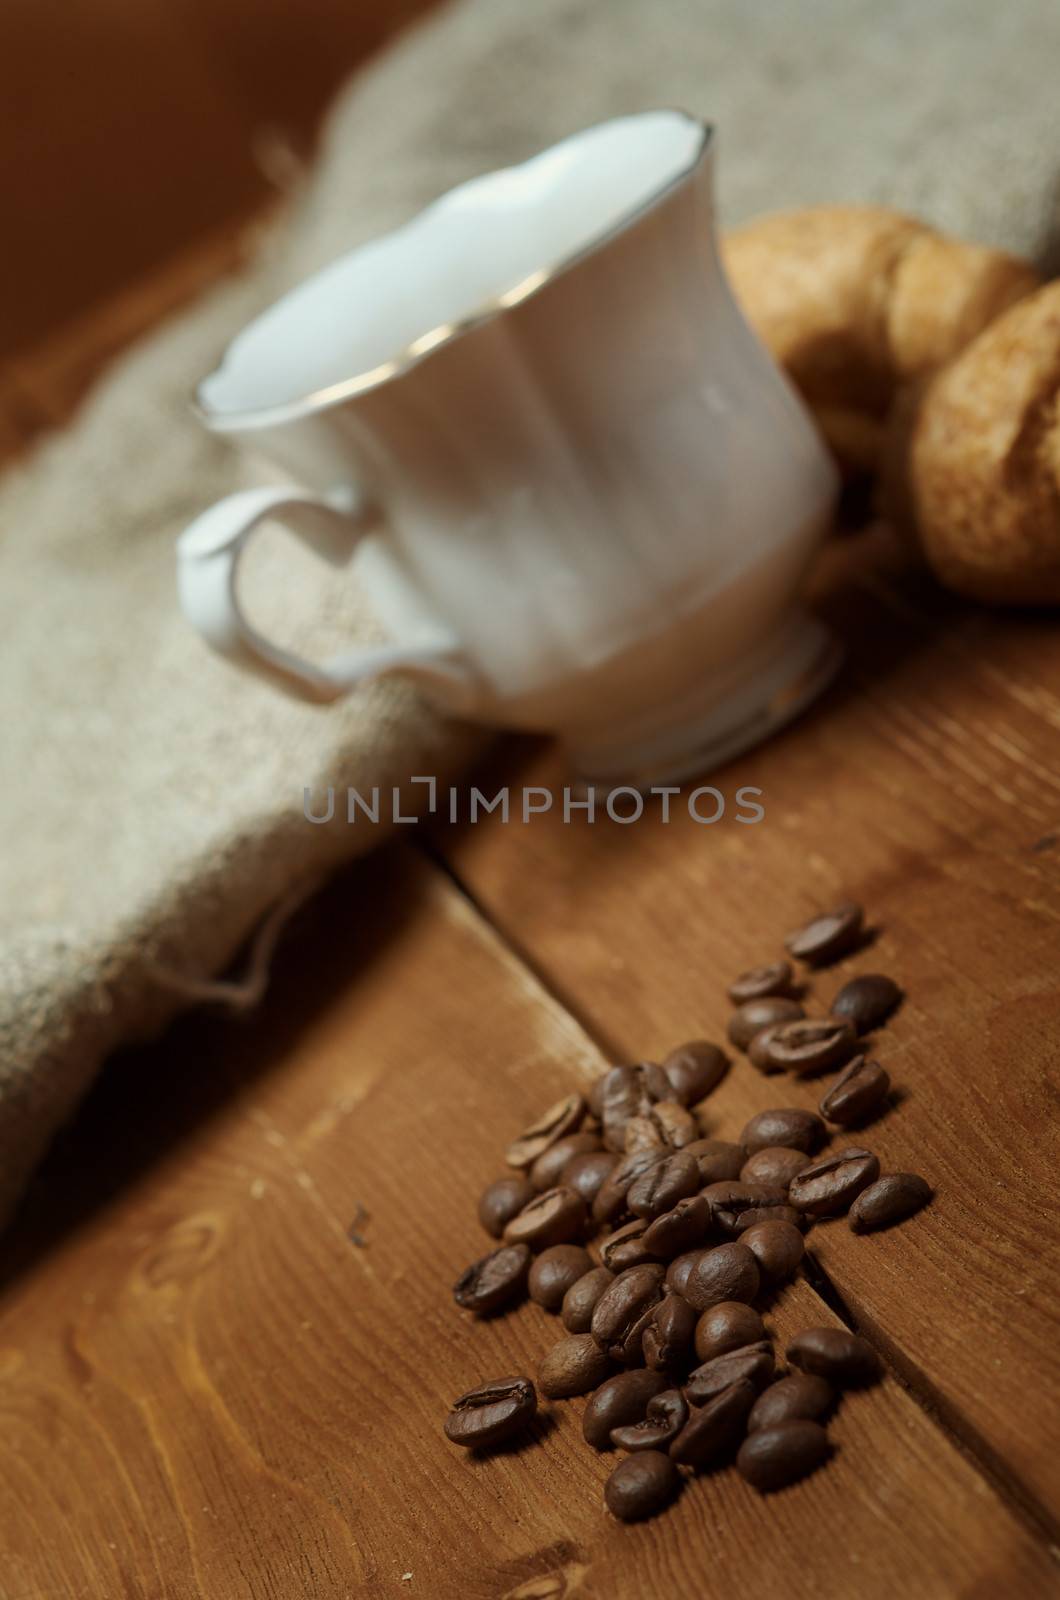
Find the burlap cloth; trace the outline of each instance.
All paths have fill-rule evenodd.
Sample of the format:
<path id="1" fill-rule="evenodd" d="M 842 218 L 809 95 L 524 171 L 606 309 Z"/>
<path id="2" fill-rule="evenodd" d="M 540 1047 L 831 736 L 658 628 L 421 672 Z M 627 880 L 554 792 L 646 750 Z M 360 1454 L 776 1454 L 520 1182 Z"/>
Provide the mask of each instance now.
<path id="1" fill-rule="evenodd" d="M 470 0 L 440 12 L 351 85 L 335 108 L 320 165 L 294 219 L 257 268 L 170 324 L 113 369 L 75 425 L 5 481 L 0 492 L 0 707 L 4 770 L 0 801 L 0 1218 L 8 1211 L 34 1162 L 116 1042 L 157 1027 L 226 964 L 270 909 L 377 836 L 362 827 L 313 827 L 302 818 L 302 786 L 393 784 L 413 773 L 452 772 L 473 743 L 396 683 L 381 685 L 327 712 L 295 705 L 213 659 L 176 611 L 173 540 L 186 519 L 241 480 L 235 457 L 200 432 L 185 403 L 189 390 L 240 324 L 290 282 L 411 211 L 455 180 L 529 153 L 580 126 L 619 111 L 680 103 L 720 125 L 719 199 L 723 221 L 781 206 L 852 199 L 898 205 L 981 240 L 1033 252 L 1052 224 L 1060 146 L 1060 7 L 1034 0 L 740 0 Z M 289 639 L 317 651 L 369 627 L 353 578 L 326 580 L 279 535 L 254 564 L 257 601 Z"/>

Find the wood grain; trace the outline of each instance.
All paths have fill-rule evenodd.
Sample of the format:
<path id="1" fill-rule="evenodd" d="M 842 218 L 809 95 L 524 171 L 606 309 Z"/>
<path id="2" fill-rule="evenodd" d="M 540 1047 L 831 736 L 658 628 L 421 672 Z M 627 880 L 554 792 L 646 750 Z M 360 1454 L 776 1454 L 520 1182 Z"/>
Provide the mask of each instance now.
<path id="1" fill-rule="evenodd" d="M 842 1303 L 1030 1516 L 1054 1537 L 1060 1496 L 1053 1446 L 1035 1413 L 1039 1395 L 1058 1384 L 1055 1091 L 1060 1022 L 1060 638 L 1041 618 L 992 615 L 945 599 L 909 570 L 882 532 L 834 552 L 819 597 L 849 651 L 846 673 L 812 716 L 711 779 L 731 797 L 742 784 L 761 787 L 767 818 L 759 825 L 696 826 L 676 801 L 669 826 L 655 816 L 634 826 L 566 824 L 553 813 L 522 827 L 477 826 L 437 836 L 440 847 L 485 912 L 617 1059 L 656 1057 L 687 1036 L 725 1037 L 727 980 L 743 967 L 779 955 L 782 935 L 812 912 L 844 898 L 860 898 L 880 931 L 873 946 L 812 982 L 812 1008 L 822 1011 L 841 982 L 855 971 L 884 970 L 903 983 L 907 1002 L 872 1046 L 898 1085 L 900 1105 L 859 1139 L 877 1149 L 885 1170 L 918 1169 L 938 1188 L 928 1212 L 889 1234 L 856 1239 L 842 1222 L 814 1229 L 811 1249 Z M 821 1086 L 761 1077 L 743 1063 L 715 1096 L 719 1132 L 734 1135 L 753 1111 L 777 1104 L 817 1105 Z M 554 756 L 545 754 L 518 772 L 519 781 L 555 787 L 565 780 Z"/>
<path id="2" fill-rule="evenodd" d="M 556 1328 L 536 1307 L 472 1325 L 453 1307 L 448 1289 L 458 1270 L 484 1247 L 473 1206 L 507 1139 L 551 1097 L 598 1070 L 603 1058 L 564 1008 L 548 997 L 450 884 L 405 848 L 388 851 L 338 882 L 293 935 L 266 1005 L 249 1025 L 184 1021 L 159 1048 L 122 1061 L 47 1167 L 6 1256 L 9 1284 L 0 1318 L 0 1425 L 5 1441 L 4 1600 L 133 1596 L 156 1600 L 419 1594 L 437 1600 L 728 1596 L 746 1590 L 817 1599 L 1042 1595 L 1052 1580 L 1048 1554 L 894 1377 L 844 1402 L 833 1428 L 838 1453 L 825 1471 L 764 1504 L 729 1471 L 695 1481 L 672 1512 L 647 1527 L 623 1529 L 603 1513 L 600 1488 L 609 1466 L 580 1440 L 580 1401 L 551 1406 L 533 1444 L 479 1462 L 454 1453 L 439 1429 L 451 1396 L 482 1375 L 533 1368 Z M 768 1313 L 780 1337 L 829 1315 L 808 1283 L 797 1282 Z M 361 1206 L 360 1249 L 346 1231 Z"/>
<path id="3" fill-rule="evenodd" d="M 6 464 L 22 454 L 36 435 L 46 427 L 49 419 L 32 395 L 26 391 L 18 375 L 7 366 L 0 367 L 0 463 Z"/>

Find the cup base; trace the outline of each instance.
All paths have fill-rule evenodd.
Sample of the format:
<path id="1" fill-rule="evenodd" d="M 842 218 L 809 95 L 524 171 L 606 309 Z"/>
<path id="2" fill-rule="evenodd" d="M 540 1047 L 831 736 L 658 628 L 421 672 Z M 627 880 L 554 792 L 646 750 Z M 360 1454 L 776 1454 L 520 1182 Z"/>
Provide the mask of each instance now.
<path id="1" fill-rule="evenodd" d="M 650 729 L 612 726 L 603 737 L 588 739 L 582 734 L 563 743 L 573 773 L 585 786 L 607 791 L 621 786 L 645 791 L 654 784 L 679 782 L 696 775 L 704 775 L 761 742 L 804 710 L 831 681 L 842 657 L 842 648 L 821 622 L 801 612 L 796 614 L 767 650 L 758 652 L 721 686 L 715 682 L 706 694 L 699 693 L 664 725 L 657 718 Z"/>

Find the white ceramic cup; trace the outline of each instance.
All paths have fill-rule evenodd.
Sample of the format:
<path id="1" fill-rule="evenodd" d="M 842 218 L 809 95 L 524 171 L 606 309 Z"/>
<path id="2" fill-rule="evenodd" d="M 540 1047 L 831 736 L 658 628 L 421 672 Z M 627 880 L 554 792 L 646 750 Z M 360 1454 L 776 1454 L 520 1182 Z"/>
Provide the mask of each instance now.
<path id="1" fill-rule="evenodd" d="M 829 678 L 837 656 L 829 636 L 796 603 L 801 579 L 834 509 L 837 476 L 807 412 L 738 311 L 718 260 L 711 212 L 711 130 L 684 112 L 662 111 L 619 118 L 573 136 L 524 164 L 463 183 L 398 230 L 349 254 L 287 295 L 238 336 L 196 397 L 204 424 L 266 457 L 300 486 L 244 490 L 208 509 L 179 539 L 179 590 L 184 611 L 210 644 L 237 663 L 310 700 L 329 701 L 383 672 L 414 674 L 441 705 L 466 718 L 559 734 L 578 772 L 592 783 L 643 782 L 698 771 L 757 741 L 804 706 Z M 313 666 L 268 643 L 242 614 L 235 584 L 240 554 L 256 526 L 277 517 L 328 560 L 342 564 L 356 552 L 372 602 L 393 643 Z"/>

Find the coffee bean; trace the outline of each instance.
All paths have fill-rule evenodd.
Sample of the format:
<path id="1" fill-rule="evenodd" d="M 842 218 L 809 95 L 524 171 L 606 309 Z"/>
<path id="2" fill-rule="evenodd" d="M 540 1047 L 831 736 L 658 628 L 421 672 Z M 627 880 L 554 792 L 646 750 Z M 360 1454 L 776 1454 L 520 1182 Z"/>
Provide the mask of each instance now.
<path id="1" fill-rule="evenodd" d="M 887 1101 L 890 1089 L 890 1079 L 885 1069 L 877 1062 L 859 1054 L 852 1060 L 820 1102 L 820 1111 L 827 1120 L 844 1127 L 856 1126 L 874 1117 Z"/>
<path id="2" fill-rule="evenodd" d="M 445 1437 L 452 1443 L 467 1448 L 492 1446 L 510 1437 L 527 1426 L 536 1414 L 537 1400 L 534 1384 L 524 1376 L 498 1378 L 480 1385 L 455 1400 L 444 1426 Z"/>
<path id="3" fill-rule="evenodd" d="M 657 1372 L 642 1367 L 620 1373 L 606 1380 L 588 1400 L 583 1414 L 582 1429 L 586 1442 L 596 1450 L 605 1451 L 611 1448 L 611 1433 L 614 1428 L 631 1424 L 644 1419 L 649 1401 L 670 1387 L 670 1380 Z"/>
<path id="4" fill-rule="evenodd" d="M 756 1401 L 749 1416 L 747 1427 L 749 1434 L 765 1427 L 773 1427 L 792 1420 L 818 1420 L 827 1412 L 834 1398 L 834 1392 L 830 1384 L 823 1378 L 809 1374 L 795 1373 L 778 1380 L 763 1391 Z"/>
<path id="5" fill-rule="evenodd" d="M 555 1103 L 545 1114 L 521 1134 L 508 1148 L 506 1159 L 509 1166 L 522 1169 L 530 1168 L 542 1153 L 562 1138 L 577 1130 L 585 1114 L 586 1104 L 581 1094 L 572 1094 Z"/>
<path id="6" fill-rule="evenodd" d="M 632 1453 L 647 1450 L 666 1450 L 681 1431 L 688 1419 L 689 1407 L 680 1390 L 672 1389 L 663 1392 L 649 1402 L 643 1421 L 612 1429 L 611 1442 L 614 1447 Z"/>
<path id="7" fill-rule="evenodd" d="M 853 1025 L 848 1019 L 827 1017 L 822 1019 L 804 1019 L 776 1024 L 770 1028 L 768 1038 L 760 1042 L 766 1060 L 774 1069 L 794 1072 L 797 1076 L 808 1076 L 829 1070 L 841 1064 L 853 1051 L 856 1036 Z"/>
<path id="8" fill-rule="evenodd" d="M 713 1210 L 718 1211 L 728 1210 L 738 1212 L 755 1205 L 770 1204 L 781 1204 L 786 1202 L 785 1190 L 775 1185 L 760 1183 L 746 1183 L 738 1179 L 712 1183 L 700 1191 L 703 1197 L 709 1200 Z"/>
<path id="9" fill-rule="evenodd" d="M 731 1384 L 703 1406 L 693 1409 L 684 1427 L 669 1447 L 669 1455 L 674 1462 L 698 1469 L 719 1464 L 734 1453 L 743 1435 L 746 1419 L 757 1395 L 754 1385 L 745 1379 Z"/>
<path id="10" fill-rule="evenodd" d="M 604 1131 L 604 1150 L 622 1150 L 624 1145 L 624 1129 L 630 1118 L 638 1116 L 645 1097 L 642 1085 L 634 1067 L 614 1067 L 604 1074 L 598 1095 L 600 1125 Z"/>
<path id="11" fill-rule="evenodd" d="M 646 1219 L 637 1218 L 612 1233 L 600 1246 L 600 1257 L 603 1265 L 614 1273 L 619 1273 L 633 1267 L 660 1259 L 646 1243 L 646 1235 L 649 1225 Z"/>
<path id="12" fill-rule="evenodd" d="M 764 1184 L 744 1184 L 736 1181 L 709 1185 L 702 1192 L 703 1197 L 710 1201 L 713 1223 L 717 1231 L 729 1236 L 735 1233 L 740 1215 L 746 1210 L 768 1206 L 788 1204 L 787 1190 Z"/>
<path id="13" fill-rule="evenodd" d="M 752 1301 L 759 1289 L 759 1272 L 753 1255 L 743 1244 L 729 1243 L 702 1252 L 689 1271 L 683 1294 L 696 1311 L 702 1312 L 711 1306 L 726 1300 Z"/>
<path id="14" fill-rule="evenodd" d="M 769 1341 L 764 1339 L 714 1358 L 698 1367 L 690 1374 L 684 1391 L 690 1403 L 696 1405 L 705 1404 L 736 1382 L 743 1381 L 750 1383 L 757 1393 L 772 1379 L 774 1368 L 774 1353 Z"/>
<path id="15" fill-rule="evenodd" d="M 838 991 L 829 1009 L 831 1014 L 849 1018 L 859 1035 L 870 1032 L 888 1020 L 903 1000 L 903 992 L 894 979 L 882 974 L 862 974 L 847 981 Z"/>
<path id="16" fill-rule="evenodd" d="M 454 1286 L 453 1295 L 456 1305 L 480 1315 L 489 1314 L 518 1297 L 525 1288 L 531 1257 L 530 1250 L 525 1243 L 507 1244 L 489 1253 L 466 1269 Z"/>
<path id="17" fill-rule="evenodd" d="M 592 1133 L 581 1132 L 568 1135 L 558 1141 L 537 1158 L 529 1172 L 529 1178 L 535 1192 L 542 1192 L 558 1184 L 565 1167 L 575 1155 L 601 1151 L 601 1142 L 599 1136 Z"/>
<path id="18" fill-rule="evenodd" d="M 500 1238 L 507 1223 L 533 1199 L 535 1190 L 524 1176 L 512 1174 L 497 1179 L 486 1188 L 479 1201 L 478 1216 L 483 1228 L 494 1238 Z"/>
<path id="19" fill-rule="evenodd" d="M 574 1189 L 581 1194 L 587 1206 L 591 1208 L 602 1186 L 618 1163 L 619 1157 L 615 1152 L 599 1151 L 594 1153 L 576 1155 L 567 1163 L 559 1177 L 560 1184 Z"/>
<path id="20" fill-rule="evenodd" d="M 770 1047 L 774 1036 L 785 1024 L 777 1023 L 763 1029 L 755 1035 L 747 1049 L 748 1060 L 756 1069 L 765 1075 L 770 1075 L 782 1072 L 783 1068 L 774 1063 L 770 1055 Z"/>
<path id="21" fill-rule="evenodd" d="M 702 1195 L 694 1195 L 680 1201 L 670 1210 L 650 1223 L 643 1237 L 643 1246 L 654 1259 L 667 1261 L 705 1242 L 710 1231 L 712 1214 L 709 1202 Z"/>
<path id="22" fill-rule="evenodd" d="M 732 1236 L 742 1242 L 745 1233 L 766 1222 L 781 1222 L 789 1224 L 799 1230 L 807 1223 L 803 1214 L 790 1205 L 755 1206 L 741 1212 L 734 1217 L 731 1230 Z"/>
<path id="23" fill-rule="evenodd" d="M 902 991 L 894 980 L 884 975 L 868 974 L 849 980 L 838 992 L 830 1009 L 832 1015 L 846 1017 L 852 1022 L 859 1035 L 869 1032 L 884 1022 L 900 1004 Z"/>
<path id="24" fill-rule="evenodd" d="M 627 1208 L 637 1217 L 652 1219 L 670 1210 L 680 1200 L 697 1192 L 701 1186 L 699 1167 L 694 1157 L 677 1151 L 648 1169 L 631 1184 L 626 1196 Z"/>
<path id="25" fill-rule="evenodd" d="M 611 1370 L 609 1358 L 589 1334 L 572 1334 L 558 1340 L 545 1355 L 538 1368 L 538 1384 L 541 1391 L 548 1398 L 567 1398 L 587 1393 L 600 1385 Z"/>
<path id="26" fill-rule="evenodd" d="M 653 1308 L 663 1297 L 664 1270 L 661 1265 L 642 1264 L 620 1273 L 604 1292 L 597 1304 L 591 1320 L 591 1335 L 600 1347 L 625 1364 L 636 1363 L 642 1356 L 641 1339 Z"/>
<path id="27" fill-rule="evenodd" d="M 714 1091 L 729 1067 L 728 1058 L 717 1045 L 701 1040 L 694 1040 L 680 1046 L 669 1054 L 661 1065 L 672 1085 L 673 1097 L 682 1105 L 688 1107 L 694 1106 Z"/>
<path id="28" fill-rule="evenodd" d="M 635 1066 L 616 1066 L 606 1074 L 599 1092 L 599 1114 L 603 1128 L 603 1139 L 606 1148 L 620 1151 L 625 1148 L 625 1128 L 630 1119 L 644 1117 L 654 1102 L 672 1095 L 672 1086 L 662 1068 L 653 1063 L 642 1063 Z"/>
<path id="29" fill-rule="evenodd" d="M 636 1105 L 631 1110 L 631 1115 L 641 1115 L 651 1106 L 661 1099 L 668 1099 L 671 1092 L 670 1080 L 655 1061 L 637 1061 L 636 1066 L 628 1067 L 636 1086 L 637 1100 Z"/>
<path id="30" fill-rule="evenodd" d="M 849 1226 L 855 1232 L 861 1233 L 887 1227 L 908 1217 L 928 1203 L 932 1193 L 930 1186 L 921 1176 L 910 1173 L 885 1174 L 860 1192 L 851 1207 L 849 1214 Z"/>
<path id="31" fill-rule="evenodd" d="M 812 1112 L 798 1108 L 774 1108 L 759 1113 L 747 1123 L 740 1137 L 740 1141 L 749 1157 L 765 1147 L 780 1147 L 811 1152 L 824 1140 L 826 1130 L 819 1116 Z"/>
<path id="32" fill-rule="evenodd" d="M 696 1312 L 678 1293 L 668 1293 L 652 1310 L 642 1336 L 642 1349 L 646 1365 L 655 1370 L 672 1370 L 684 1364 L 691 1350 L 696 1323 Z"/>
<path id="33" fill-rule="evenodd" d="M 684 1250 L 680 1256 L 675 1256 L 666 1269 L 666 1294 L 681 1294 L 681 1298 L 685 1299 L 689 1293 L 689 1280 L 702 1258 L 717 1246 L 711 1245 L 702 1245 L 696 1250 Z"/>
<path id="34" fill-rule="evenodd" d="M 852 949 L 861 939 L 863 924 L 863 908 L 855 903 L 844 903 L 831 912 L 816 917 L 785 939 L 785 947 L 795 958 L 813 966 L 821 966 L 831 963 Z"/>
<path id="35" fill-rule="evenodd" d="M 871 1382 L 880 1375 L 880 1362 L 873 1347 L 863 1338 L 843 1329 L 827 1326 L 805 1329 L 787 1346 L 786 1357 L 790 1364 L 805 1372 L 818 1376 L 839 1387 L 853 1386 Z"/>
<path id="36" fill-rule="evenodd" d="M 664 1142 L 677 1151 L 700 1138 L 699 1126 L 693 1115 L 675 1099 L 657 1101 L 650 1109 L 647 1119 L 657 1130 Z"/>
<path id="37" fill-rule="evenodd" d="M 785 1220 L 770 1220 L 756 1223 L 740 1234 L 740 1241 L 754 1256 L 763 1279 L 770 1284 L 785 1282 L 793 1276 L 802 1259 L 805 1247 L 802 1235 L 797 1227 Z"/>
<path id="38" fill-rule="evenodd" d="M 564 1296 L 561 1314 L 562 1325 L 571 1333 L 584 1333 L 590 1330 L 592 1315 L 596 1305 L 603 1292 L 614 1280 L 614 1274 L 600 1265 L 588 1271 L 569 1288 Z"/>
<path id="39" fill-rule="evenodd" d="M 615 1468 L 605 1485 L 604 1496 L 607 1509 L 617 1518 L 623 1521 L 643 1520 L 657 1514 L 675 1498 L 681 1486 L 681 1478 L 670 1458 L 661 1452 L 649 1450 L 627 1455 Z"/>
<path id="40" fill-rule="evenodd" d="M 659 1162 L 665 1159 L 670 1152 L 660 1148 L 636 1151 L 619 1159 L 610 1176 L 605 1180 L 592 1204 L 592 1218 L 598 1224 L 613 1224 L 627 1213 L 626 1198 L 630 1187 L 637 1177 Z"/>
<path id="41" fill-rule="evenodd" d="M 751 968 L 739 975 L 730 985 L 727 992 L 730 1000 L 738 1006 L 750 1001 L 770 997 L 783 996 L 789 993 L 792 981 L 792 969 L 789 962 L 782 960 L 776 962 Z"/>
<path id="42" fill-rule="evenodd" d="M 543 1251 L 532 1264 L 527 1278 L 530 1299 L 552 1313 L 559 1312 L 568 1289 L 592 1269 L 593 1264 L 588 1252 L 583 1247 L 570 1244 L 559 1244 Z"/>
<path id="43" fill-rule="evenodd" d="M 765 1028 L 778 1023 L 805 1018 L 804 1008 L 795 1000 L 779 996 L 769 996 L 764 998 L 746 1001 L 733 1012 L 728 1025 L 728 1036 L 733 1045 L 745 1051 L 755 1036 Z"/>
<path id="44" fill-rule="evenodd" d="M 639 1151 L 653 1149 L 664 1155 L 668 1153 L 670 1147 L 660 1127 L 648 1116 L 630 1118 L 625 1123 L 623 1129 L 623 1148 L 626 1153 L 634 1153 Z"/>
<path id="45" fill-rule="evenodd" d="M 587 1209 L 581 1196 L 573 1189 L 560 1186 L 535 1197 L 521 1212 L 506 1225 L 503 1238 L 512 1243 L 525 1242 L 537 1251 L 555 1244 L 569 1242 L 583 1232 L 587 1219 Z"/>
<path id="46" fill-rule="evenodd" d="M 595 1078 L 586 1093 L 586 1098 L 589 1116 L 602 1123 L 602 1103 L 603 1089 L 611 1069 L 608 1069 Z"/>
<path id="47" fill-rule="evenodd" d="M 699 1169 L 701 1182 L 705 1185 L 738 1178 L 745 1158 L 745 1151 L 741 1145 L 719 1140 L 702 1139 L 685 1146 L 683 1153 L 695 1157 Z"/>
<path id="48" fill-rule="evenodd" d="M 687 1282 L 688 1274 L 703 1250 L 698 1248 L 683 1253 L 671 1261 L 666 1271 L 665 1284 L 667 1291 L 683 1296 Z"/>
<path id="49" fill-rule="evenodd" d="M 788 1197 L 791 1204 L 812 1216 L 833 1216 L 845 1213 L 857 1195 L 879 1176 L 879 1161 L 871 1152 L 855 1147 L 843 1147 L 817 1160 L 794 1178 L 789 1186 Z"/>
<path id="50" fill-rule="evenodd" d="M 778 1146 L 768 1146 L 758 1150 L 750 1156 L 741 1171 L 740 1181 L 747 1184 L 761 1183 L 786 1189 L 793 1177 L 810 1163 L 810 1157 L 804 1151 Z"/>
<path id="51" fill-rule="evenodd" d="M 694 1340 L 695 1353 L 701 1363 L 706 1363 L 715 1357 L 760 1341 L 766 1337 L 765 1327 L 759 1314 L 748 1305 L 738 1301 L 723 1301 L 709 1308 L 701 1314 L 696 1325 Z"/>
<path id="52" fill-rule="evenodd" d="M 760 1429 L 747 1437 L 740 1449 L 737 1458 L 737 1469 L 746 1481 L 761 1492 L 773 1491 L 805 1477 L 824 1461 L 829 1452 L 829 1442 L 824 1428 L 815 1421 L 799 1419 Z"/>

